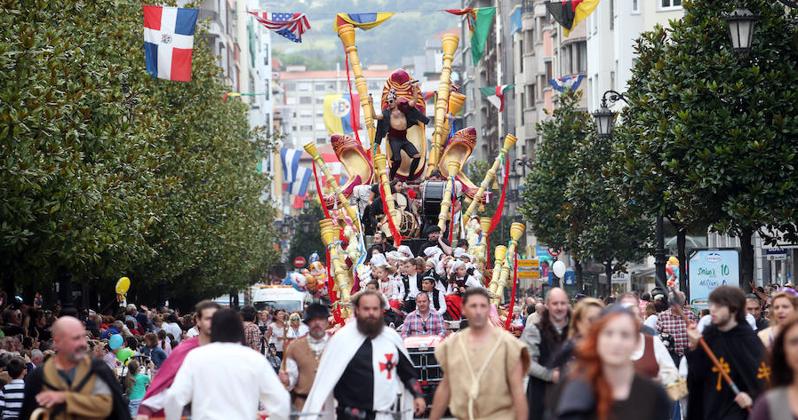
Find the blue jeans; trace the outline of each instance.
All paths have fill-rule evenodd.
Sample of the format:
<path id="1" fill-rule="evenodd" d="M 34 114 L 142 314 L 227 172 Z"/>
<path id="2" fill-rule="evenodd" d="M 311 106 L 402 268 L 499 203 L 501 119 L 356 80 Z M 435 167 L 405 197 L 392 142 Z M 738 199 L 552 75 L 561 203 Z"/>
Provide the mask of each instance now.
<path id="1" fill-rule="evenodd" d="M 129 400 L 129 408 L 132 419 L 136 416 L 140 405 L 143 400 L 144 399 L 137 399 L 133 400 Z"/>

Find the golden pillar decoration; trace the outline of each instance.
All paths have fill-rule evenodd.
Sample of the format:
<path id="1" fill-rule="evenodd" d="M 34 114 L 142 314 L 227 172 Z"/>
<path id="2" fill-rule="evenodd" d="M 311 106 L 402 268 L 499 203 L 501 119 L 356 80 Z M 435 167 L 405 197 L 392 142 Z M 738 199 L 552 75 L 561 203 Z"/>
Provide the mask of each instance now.
<path id="1" fill-rule="evenodd" d="M 452 174 L 447 181 L 442 198 L 441 207 L 439 214 L 438 226 L 441 230 L 442 233 L 446 231 L 446 226 L 451 215 L 452 199 L 452 192 L 455 188 L 455 175 L 460 171 L 460 162 L 456 161 L 449 161 L 447 164 L 447 169 L 449 170 L 449 174 Z"/>
<path id="2" fill-rule="evenodd" d="M 354 208 L 350 205 L 349 201 L 338 186 L 332 174 L 326 165 L 323 159 L 319 153 L 314 143 L 310 142 L 304 145 L 305 151 L 310 155 L 317 165 L 322 171 L 326 179 L 328 189 L 334 193 L 342 207 L 351 220 L 354 227 L 359 231 L 361 231 L 360 221 Z M 322 199 L 322 204 L 324 201 L 324 196 L 322 191 L 318 191 Z"/>
<path id="3" fill-rule="evenodd" d="M 484 216 L 479 219 L 481 231 L 481 241 L 482 249 L 480 255 L 476 257 L 480 259 L 483 263 L 487 260 L 490 250 L 488 247 L 488 243 L 489 231 L 492 221 L 491 217 Z"/>
<path id="4" fill-rule="evenodd" d="M 502 269 L 505 263 L 505 259 L 507 254 L 507 247 L 503 245 L 499 245 L 495 247 L 494 258 L 494 263 L 491 280 L 488 290 L 491 295 L 491 303 L 496 304 L 499 299 L 497 296 L 497 291 L 499 284 L 499 280 Z"/>
<path id="5" fill-rule="evenodd" d="M 447 118 L 445 118 L 443 132 L 445 133 L 449 133 L 451 129 L 451 123 L 449 118 L 457 115 L 462 109 L 464 105 L 466 97 L 464 94 L 455 91 L 451 91 L 449 96 L 448 105 Z"/>
<path id="6" fill-rule="evenodd" d="M 510 227 L 510 237 L 511 235 L 510 243 L 507 250 L 507 255 L 508 259 L 512 260 L 516 253 L 518 243 L 525 230 L 525 224 L 518 222 L 513 222 Z M 514 268 L 508 260 L 502 267 L 496 290 L 495 299 L 501 300 L 503 296 L 504 290 L 508 284 L 511 272 Z"/>
<path id="7" fill-rule="evenodd" d="M 352 277 L 347 267 L 345 260 L 346 257 L 337 242 L 340 234 L 340 228 L 330 219 L 323 219 L 319 222 L 322 242 L 329 251 L 330 259 L 334 280 L 338 295 L 338 302 L 342 315 L 344 319 L 348 318 L 350 297 L 350 293 L 352 286 Z"/>
<path id="8" fill-rule="evenodd" d="M 345 24 L 338 27 L 338 35 L 343 44 L 351 66 L 355 79 L 355 84 L 359 97 L 360 105 L 363 112 L 365 123 L 369 138 L 370 149 L 373 150 L 374 146 L 374 139 L 376 132 L 376 128 L 374 124 L 374 120 L 373 109 L 368 102 L 369 96 L 367 82 L 364 76 L 355 44 L 355 28 L 350 24 Z"/>
<path id="9" fill-rule="evenodd" d="M 503 146 L 490 169 L 486 173 L 485 177 L 482 181 L 478 190 L 475 194 L 473 199 L 463 216 L 467 221 L 470 216 L 476 212 L 477 208 L 490 184 L 496 179 L 497 173 L 501 165 L 504 158 L 509 158 L 508 155 L 509 150 L 515 145 L 517 138 L 511 134 L 507 134 L 504 140 Z"/>
<path id="10" fill-rule="evenodd" d="M 459 37 L 454 34 L 447 34 L 442 37 L 443 63 L 437 94 L 437 98 L 435 106 L 434 121 L 435 126 L 433 135 L 432 146 L 427 165 L 427 174 L 431 173 L 438 165 L 445 140 L 447 131 L 444 130 L 450 93 L 451 81 L 452 64 L 455 52 L 459 43 Z"/>

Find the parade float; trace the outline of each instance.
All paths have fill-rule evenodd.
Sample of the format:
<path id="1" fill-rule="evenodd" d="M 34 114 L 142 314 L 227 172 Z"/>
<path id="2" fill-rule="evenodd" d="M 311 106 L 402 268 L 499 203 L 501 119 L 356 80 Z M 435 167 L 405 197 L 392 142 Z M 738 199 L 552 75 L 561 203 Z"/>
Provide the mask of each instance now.
<path id="1" fill-rule="evenodd" d="M 442 36 L 442 59 L 440 79 L 434 98 L 433 118 L 428 123 L 435 128 L 427 137 L 427 105 L 413 75 L 402 69 L 394 70 L 383 84 L 380 98 L 370 98 L 356 44 L 355 27 L 345 23 L 337 28 L 351 73 L 350 85 L 357 93 L 367 139 L 360 139 L 357 134 L 334 133 L 329 137 L 332 148 L 347 177 L 343 186 L 336 183 L 314 142 L 306 143 L 303 148 L 312 158 L 325 217 L 320 224 L 329 272 L 327 286 L 337 320 L 347 319 L 352 291 L 365 273 L 366 235 L 354 194 L 357 188 L 374 186 L 375 200 L 381 200 L 383 210 L 373 231 L 381 231 L 395 246 L 408 245 L 415 255 L 423 255 L 422 243 L 426 240 L 427 228 L 437 227 L 449 241 L 456 242 L 461 237 L 469 243 L 467 251 L 479 269 L 486 273 L 485 284 L 503 321 L 512 317 L 512 308 L 503 309 L 505 289 L 515 290 L 516 281 L 514 261 L 519 240 L 524 231 L 524 224 L 514 223 L 506 245 L 497 244 L 491 268 L 491 247 L 487 239 L 501 218 L 501 209 L 494 215 L 481 215 L 491 186 L 498 182 L 499 172 L 508 170 L 509 155 L 516 142 L 516 136 L 508 133 L 496 158 L 479 184 L 475 184 L 464 171 L 477 142 L 477 132 L 472 126 L 452 131 L 452 116 L 458 114 L 464 105 L 466 97 L 451 81 L 452 65 L 460 40 L 454 33 Z M 408 203 L 407 195 L 397 192 L 397 185 L 416 199 L 414 205 Z M 499 203 L 504 201 L 504 188 Z"/>

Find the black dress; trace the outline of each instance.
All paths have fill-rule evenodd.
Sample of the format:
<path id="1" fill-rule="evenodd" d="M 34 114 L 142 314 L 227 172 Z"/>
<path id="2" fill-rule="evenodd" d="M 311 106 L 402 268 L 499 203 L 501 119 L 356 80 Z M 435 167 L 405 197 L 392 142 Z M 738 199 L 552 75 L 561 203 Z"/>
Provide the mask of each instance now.
<path id="1" fill-rule="evenodd" d="M 615 400 L 611 408 L 609 418 L 615 420 L 635 420 L 639 419 L 654 420 L 667 420 L 671 418 L 671 401 L 661 385 L 651 380 L 635 374 L 628 398 L 624 400 Z M 595 399 L 592 388 L 588 383 L 580 379 L 573 379 L 565 385 L 554 416 L 555 420 L 591 420 L 597 418 L 595 403 Z"/>

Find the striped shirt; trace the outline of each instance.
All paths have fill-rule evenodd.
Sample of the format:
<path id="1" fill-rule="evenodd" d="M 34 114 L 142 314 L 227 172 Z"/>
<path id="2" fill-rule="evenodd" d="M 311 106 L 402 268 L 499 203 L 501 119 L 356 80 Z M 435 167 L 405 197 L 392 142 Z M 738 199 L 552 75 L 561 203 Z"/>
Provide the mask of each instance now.
<path id="1" fill-rule="evenodd" d="M 0 411 L 2 411 L 2 420 L 13 419 L 15 420 L 19 418 L 21 410 L 23 404 L 25 383 L 23 379 L 14 379 L 2 388 L 2 393 L 0 396 Z"/>

